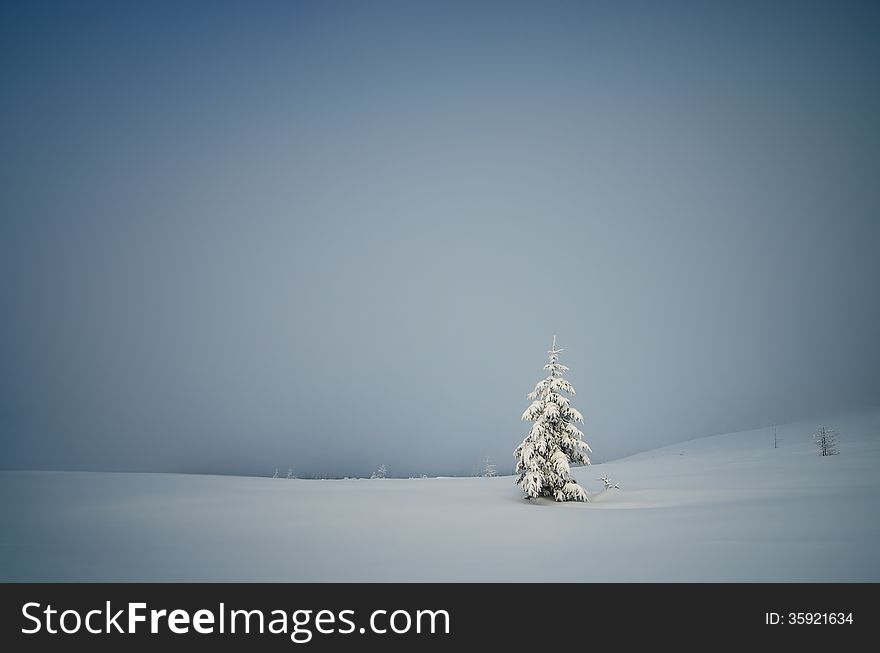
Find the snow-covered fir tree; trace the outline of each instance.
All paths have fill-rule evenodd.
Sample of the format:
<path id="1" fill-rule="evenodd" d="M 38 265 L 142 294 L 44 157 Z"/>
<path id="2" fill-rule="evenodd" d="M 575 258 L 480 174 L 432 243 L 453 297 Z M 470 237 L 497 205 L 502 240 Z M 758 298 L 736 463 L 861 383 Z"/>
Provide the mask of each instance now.
<path id="1" fill-rule="evenodd" d="M 827 456 L 839 454 L 838 445 L 838 433 L 832 429 L 820 426 L 813 436 L 814 442 L 821 456 Z"/>
<path id="2" fill-rule="evenodd" d="M 582 414 L 570 405 L 570 401 L 563 393 L 575 396 L 575 388 L 561 375 L 570 368 L 559 363 L 559 353 L 564 350 L 556 348 L 556 335 L 552 347 L 548 352 L 550 361 L 543 367 L 550 374 L 538 383 L 528 397 L 534 400 L 521 416 L 523 420 L 534 422 L 527 436 L 514 452 L 518 477 L 516 482 L 528 498 L 543 496 L 550 497 L 558 501 L 589 501 L 587 493 L 571 476 L 570 463 L 590 465 L 587 453 L 592 451 L 583 438 L 583 433 L 574 423 L 583 423 Z"/>
<path id="3" fill-rule="evenodd" d="M 382 479 L 386 478 L 387 474 L 387 469 L 385 465 L 381 464 L 379 468 L 371 475 L 370 479 Z"/>
<path id="4" fill-rule="evenodd" d="M 292 468 L 289 468 L 287 472 L 286 478 L 288 479 L 292 479 L 296 478 L 293 473 L 293 472 Z"/>
<path id="5" fill-rule="evenodd" d="M 277 479 L 279 476 L 279 472 L 278 468 L 275 468 L 272 478 Z"/>
<path id="6" fill-rule="evenodd" d="M 491 463 L 489 456 L 486 456 L 482 467 L 479 475 L 482 477 L 493 477 L 497 476 L 496 464 Z"/>

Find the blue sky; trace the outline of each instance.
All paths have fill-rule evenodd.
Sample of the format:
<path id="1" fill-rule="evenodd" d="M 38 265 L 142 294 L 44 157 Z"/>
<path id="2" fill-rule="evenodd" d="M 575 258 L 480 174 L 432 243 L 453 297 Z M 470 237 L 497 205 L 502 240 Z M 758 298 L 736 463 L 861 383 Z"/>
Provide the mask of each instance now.
<path id="1" fill-rule="evenodd" d="M 0 14 L 0 302 L 0 467 L 9 468 L 101 469 L 254 473 L 291 466 L 301 475 L 365 475 L 384 462 L 393 474 L 473 473 L 487 454 L 505 471 L 526 428 L 519 420 L 554 334 L 558 334 L 596 460 L 604 460 L 689 437 L 754 427 L 877 402 L 880 392 L 878 210 L 878 12 L 871 3 L 423 2 L 30 3 L 5 3 Z"/>

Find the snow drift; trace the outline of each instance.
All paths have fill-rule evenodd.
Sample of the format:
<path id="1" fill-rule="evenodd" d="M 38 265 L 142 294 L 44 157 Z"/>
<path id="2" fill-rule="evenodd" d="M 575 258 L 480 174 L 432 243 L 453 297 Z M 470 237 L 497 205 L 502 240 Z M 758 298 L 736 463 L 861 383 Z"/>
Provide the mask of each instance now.
<path id="1" fill-rule="evenodd" d="M 308 480 L 157 474 L 1 472 L 0 581 L 880 581 L 880 410 L 825 420 L 840 433 L 840 455 L 820 457 L 811 440 L 817 421 L 779 427 L 779 448 L 774 449 L 772 428 L 701 438 L 600 465 L 573 469 L 575 478 L 591 493 L 591 503 L 558 503 L 545 499 L 524 501 L 512 477 L 314 481 Z M 602 473 L 620 484 L 620 489 L 603 491 Z"/>

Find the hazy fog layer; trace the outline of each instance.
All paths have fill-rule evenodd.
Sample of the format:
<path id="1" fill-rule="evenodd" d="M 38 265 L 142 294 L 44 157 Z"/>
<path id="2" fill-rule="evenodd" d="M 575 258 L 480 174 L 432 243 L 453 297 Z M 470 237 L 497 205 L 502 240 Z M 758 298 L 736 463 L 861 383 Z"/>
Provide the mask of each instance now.
<path id="1" fill-rule="evenodd" d="M 597 461 L 706 433 L 734 431 L 880 401 L 880 184 L 880 40 L 880 12 L 867 2 L 682 3 L 337 3 L 19 3 L 0 8 L 0 467 L 266 473 L 290 466 L 300 475 L 366 475 L 384 461 L 392 475 L 473 473 L 487 454 L 506 472 L 527 426 L 518 420 L 557 333 Z"/>

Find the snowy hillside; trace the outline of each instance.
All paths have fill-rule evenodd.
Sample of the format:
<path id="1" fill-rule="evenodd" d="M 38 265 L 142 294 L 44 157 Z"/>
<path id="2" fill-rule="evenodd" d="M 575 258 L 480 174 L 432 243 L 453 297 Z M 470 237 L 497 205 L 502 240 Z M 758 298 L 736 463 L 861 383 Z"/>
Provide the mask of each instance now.
<path id="1" fill-rule="evenodd" d="M 702 438 L 575 471 L 575 476 L 592 495 L 592 503 L 524 502 L 511 477 L 320 481 L 183 475 L 45 472 L 0 472 L 0 553 L 0 581 L 236 580 L 254 581 L 880 581 L 880 410 L 826 421 L 841 432 L 841 455 L 821 458 L 809 439 L 816 421 L 779 427 L 779 449 L 774 449 L 771 429 Z M 622 488 L 600 493 L 603 472 Z"/>

